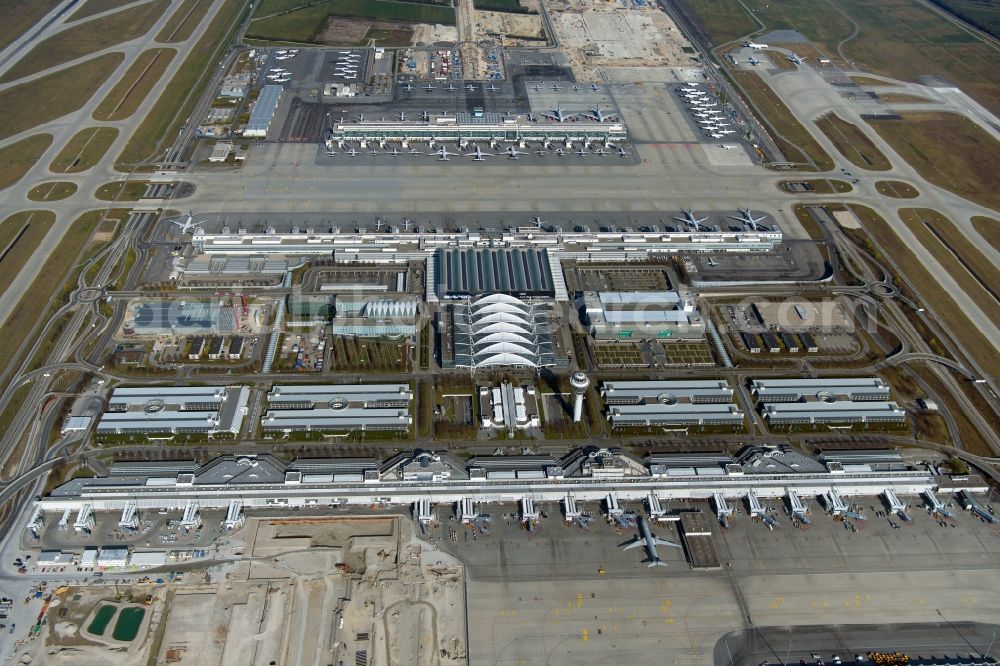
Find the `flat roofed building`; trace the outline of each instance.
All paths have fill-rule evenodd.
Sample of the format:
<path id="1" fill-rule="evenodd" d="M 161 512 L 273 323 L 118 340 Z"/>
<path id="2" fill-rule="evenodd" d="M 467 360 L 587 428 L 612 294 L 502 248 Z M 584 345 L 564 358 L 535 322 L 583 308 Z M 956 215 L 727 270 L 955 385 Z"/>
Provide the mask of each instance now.
<path id="1" fill-rule="evenodd" d="M 704 336 L 705 324 L 693 301 L 674 291 L 649 292 L 586 292 L 583 297 L 583 313 L 591 334 L 596 340 L 612 340 L 638 338 L 667 338 L 677 336 Z"/>
<path id="2" fill-rule="evenodd" d="M 234 307 L 229 305 L 180 299 L 168 300 L 144 300 L 132 303 L 126 312 L 123 328 L 126 334 L 144 336 L 171 335 L 189 335 L 233 332 L 236 328 L 237 317 Z"/>
<path id="3" fill-rule="evenodd" d="M 850 322 L 838 300 L 809 301 L 802 299 L 788 299 L 780 301 L 755 301 L 752 305 L 753 312 L 765 328 L 798 332 L 806 330 L 829 331 L 850 330 Z"/>
<path id="4" fill-rule="evenodd" d="M 675 380 L 671 381 L 604 381 L 600 392 L 608 405 L 667 403 L 682 400 L 695 404 L 726 403 L 733 401 L 734 389 L 724 380 Z"/>
<path id="5" fill-rule="evenodd" d="M 761 413 L 770 423 L 806 424 L 813 423 L 856 423 L 879 422 L 902 422 L 906 420 L 906 412 L 894 402 L 872 401 L 857 402 L 853 401 L 838 401 L 834 402 L 812 401 L 813 402 L 769 403 L 762 406 Z"/>
<path id="6" fill-rule="evenodd" d="M 301 431 L 408 430 L 412 420 L 409 409 L 413 396 L 409 384 L 364 384 L 360 385 L 277 385 L 268 395 L 268 410 L 261 419 L 264 430 L 290 432 Z"/>
<path id="7" fill-rule="evenodd" d="M 254 106 L 249 120 L 243 132 L 243 136 L 262 138 L 266 137 L 284 90 L 281 85 L 265 85 L 260 90 L 260 94 Z"/>
<path id="8" fill-rule="evenodd" d="M 879 377 L 861 377 L 859 378 L 839 378 L 771 379 L 751 380 L 749 386 L 754 397 L 761 403 L 782 402 L 791 402 L 807 400 L 819 400 L 844 399 L 852 401 L 886 401 L 890 393 L 890 387 Z"/>
<path id="9" fill-rule="evenodd" d="M 555 290 L 553 274 L 547 251 L 543 249 L 452 250 L 438 249 L 435 254 L 435 289 L 439 298 L 457 298 L 495 293 L 512 295 L 520 298 L 545 296 L 554 298 Z"/>
<path id="10" fill-rule="evenodd" d="M 224 387 L 119 387 L 113 390 L 106 409 L 97 426 L 98 434 L 161 433 L 172 433 L 239 434 L 247 408 L 249 389 L 243 386 Z"/>

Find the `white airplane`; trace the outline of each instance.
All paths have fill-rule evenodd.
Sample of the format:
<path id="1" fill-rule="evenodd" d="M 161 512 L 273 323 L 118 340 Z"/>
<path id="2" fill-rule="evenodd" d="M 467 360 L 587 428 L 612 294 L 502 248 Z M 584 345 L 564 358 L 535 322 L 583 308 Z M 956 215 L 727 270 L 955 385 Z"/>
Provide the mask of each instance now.
<path id="1" fill-rule="evenodd" d="M 555 85 L 554 83 L 551 87 L 552 90 L 557 91 L 561 90 L 561 88 L 557 82 Z"/>
<path id="2" fill-rule="evenodd" d="M 519 151 L 513 146 L 509 146 L 505 151 L 505 153 L 509 159 L 518 159 L 518 155 L 527 155 L 528 153 L 523 152 Z"/>
<path id="3" fill-rule="evenodd" d="M 552 109 L 548 112 L 543 112 L 541 115 L 555 120 L 562 123 L 577 114 L 566 114 L 561 107 L 557 106 L 556 108 Z"/>
<path id="4" fill-rule="evenodd" d="M 687 93 L 704 92 L 700 88 L 689 86 L 682 86 L 675 89 L 676 92 Z"/>
<path id="5" fill-rule="evenodd" d="M 494 156 L 492 153 L 483 153 L 478 145 L 476 145 L 474 151 L 464 155 L 473 157 L 473 161 L 485 161 L 486 158 Z"/>
<path id="6" fill-rule="evenodd" d="M 556 151 L 555 151 L 558 157 L 562 157 L 566 154 L 563 148 L 557 148 Z"/>
<path id="7" fill-rule="evenodd" d="M 299 51 L 299 49 L 289 49 L 287 52 L 290 54 L 294 55 L 298 53 Z"/>
<path id="8" fill-rule="evenodd" d="M 401 153 L 394 147 L 391 152 L 387 153 L 389 155 L 395 157 L 400 155 Z"/>
<path id="9" fill-rule="evenodd" d="M 794 53 L 790 53 L 786 58 L 793 63 L 797 65 L 801 65 L 804 64 L 804 59 Z"/>
<path id="10" fill-rule="evenodd" d="M 743 46 L 755 50 L 766 49 L 770 47 L 766 44 L 762 43 L 757 43 L 750 41 L 745 41 Z"/>
<path id="11" fill-rule="evenodd" d="M 415 149 L 410 149 L 409 151 L 409 155 L 413 156 L 423 154 L 422 152 L 418 151 Z"/>
<path id="12" fill-rule="evenodd" d="M 540 89 L 541 89 L 539 84 L 535 84 L 534 83 L 533 88 L 536 91 L 540 91 Z"/>
<path id="13" fill-rule="evenodd" d="M 716 139 L 722 138 L 727 135 L 721 132 L 711 132 L 710 134 L 711 138 Z"/>
<path id="14" fill-rule="evenodd" d="M 761 61 L 758 60 L 752 56 L 750 56 L 747 61 L 747 62 L 753 66 L 755 66 L 759 65 Z"/>
<path id="15" fill-rule="evenodd" d="M 284 55 L 288 53 L 288 51 L 286 50 L 277 50 L 276 49 L 275 54 L 280 55 Z"/>
<path id="16" fill-rule="evenodd" d="M 592 113 L 585 112 L 580 114 L 578 114 L 601 123 L 614 119 L 618 117 L 618 113 L 604 113 L 599 104 L 598 103 Z"/>
<path id="17" fill-rule="evenodd" d="M 408 92 L 412 91 L 413 89 L 412 85 L 409 83 L 407 83 L 402 89 Z"/>
<path id="18" fill-rule="evenodd" d="M 607 152 L 602 148 L 600 147 L 593 151 L 595 155 L 597 155 L 602 157 L 607 155 Z"/>
<path id="19" fill-rule="evenodd" d="M 735 133 L 735 130 L 729 129 L 720 129 L 718 133 L 724 136 Z"/>
<path id="20" fill-rule="evenodd" d="M 704 109 L 713 108 L 719 105 L 717 102 L 712 102 L 702 99 L 704 100 L 697 100 L 690 102 L 689 106 L 693 108 Z"/>
<path id="21" fill-rule="evenodd" d="M 708 217 L 698 218 L 696 217 L 691 209 L 682 209 L 683 217 L 674 217 L 673 219 L 687 224 L 693 227 L 697 230 L 701 230 L 704 226 L 703 223 L 709 219 Z"/>
<path id="22" fill-rule="evenodd" d="M 428 84 L 424 86 L 424 90 L 428 91 L 429 92 L 433 90 L 434 88 L 434 86 Z"/>
<path id="23" fill-rule="evenodd" d="M 599 89 L 596 83 L 592 83 L 591 86 L 592 91 L 593 91 L 597 92 Z"/>
<path id="24" fill-rule="evenodd" d="M 352 158 L 357 156 L 358 154 L 357 150 L 355 148 L 352 148 L 348 151 L 344 153 Z"/>
<path id="25" fill-rule="evenodd" d="M 657 538 L 652 534 L 644 517 L 640 516 L 638 519 L 638 524 L 639 534 L 630 541 L 623 545 L 623 550 L 628 550 L 640 546 L 644 547 L 647 557 L 642 563 L 648 563 L 648 567 L 662 566 L 664 567 L 668 565 L 659 558 L 656 551 L 657 546 L 681 547 L 678 544 L 662 539 Z"/>
<path id="26" fill-rule="evenodd" d="M 588 153 L 582 148 L 580 148 L 576 153 L 577 156 L 581 157 L 585 157 Z"/>
<path id="27" fill-rule="evenodd" d="M 400 111 L 399 116 L 400 123 L 401 122 L 405 122 L 406 118 L 405 111 Z"/>
<path id="28" fill-rule="evenodd" d="M 736 149 L 736 146 L 731 145 L 727 144 L 718 144 L 718 148 L 726 150 L 731 150 Z"/>
<path id="29" fill-rule="evenodd" d="M 627 151 L 626 151 L 622 148 L 618 148 L 618 156 L 622 158 L 624 158 L 630 155 L 631 155 L 631 153 Z"/>
<path id="30" fill-rule="evenodd" d="M 486 89 L 490 92 L 498 92 L 500 89 L 491 83 L 489 87 Z"/>
<path id="31" fill-rule="evenodd" d="M 766 218 L 766 216 L 754 217 L 751 209 L 747 208 L 738 208 L 739 216 L 729 216 L 733 219 L 741 222 L 750 227 L 752 230 L 757 231 L 767 230 L 767 227 L 761 224 Z"/>
<path id="32" fill-rule="evenodd" d="M 451 84 L 449 84 L 446 89 L 449 92 L 454 92 L 458 89 Z"/>
<path id="33" fill-rule="evenodd" d="M 182 223 L 172 219 L 172 223 L 180 228 L 180 233 L 185 234 L 190 233 L 201 225 L 205 223 L 205 221 L 193 222 L 193 213 L 189 212 Z"/>
<path id="34" fill-rule="evenodd" d="M 546 153 L 545 149 L 539 148 L 536 152 L 537 155 L 541 157 L 545 155 Z"/>
<path id="35" fill-rule="evenodd" d="M 698 119 L 697 123 L 701 125 L 715 125 L 716 121 L 710 118 L 708 118 Z"/>
<path id="36" fill-rule="evenodd" d="M 475 90 L 475 86 L 471 84 L 468 84 L 465 86 L 466 90 L 473 91 Z"/>
<path id="37" fill-rule="evenodd" d="M 448 152 L 446 146 L 442 146 L 437 152 L 431 154 L 437 157 L 439 161 L 449 161 L 449 156 L 457 156 L 459 153 L 452 153 Z"/>
<path id="38" fill-rule="evenodd" d="M 329 150 L 325 153 L 329 156 L 333 156 L 337 154 L 336 151 L 330 150 Z"/>

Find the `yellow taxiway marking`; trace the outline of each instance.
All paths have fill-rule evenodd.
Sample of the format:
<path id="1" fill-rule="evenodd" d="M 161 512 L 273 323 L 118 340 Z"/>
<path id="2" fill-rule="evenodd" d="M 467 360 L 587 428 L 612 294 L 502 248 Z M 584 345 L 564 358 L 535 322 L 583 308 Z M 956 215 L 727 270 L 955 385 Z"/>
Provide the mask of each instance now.
<path id="1" fill-rule="evenodd" d="M 582 640 L 585 641 L 589 641 L 589 631 L 586 629 L 584 629 L 582 635 Z"/>
<path id="2" fill-rule="evenodd" d="M 582 606 L 582 602 L 583 596 L 582 598 L 582 593 L 578 593 L 577 596 L 577 608 L 581 608 Z"/>

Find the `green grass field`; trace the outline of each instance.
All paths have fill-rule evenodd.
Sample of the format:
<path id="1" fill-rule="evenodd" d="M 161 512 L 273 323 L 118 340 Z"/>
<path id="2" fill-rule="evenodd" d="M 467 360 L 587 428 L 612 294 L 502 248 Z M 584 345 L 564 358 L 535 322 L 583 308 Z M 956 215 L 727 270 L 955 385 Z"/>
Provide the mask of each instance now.
<path id="1" fill-rule="evenodd" d="M 71 21 L 78 21 L 103 12 L 113 10 L 135 1 L 133 0 L 85 0 L 76 11 L 72 13 L 68 20 Z"/>
<path id="2" fill-rule="evenodd" d="M 169 5 L 170 0 L 153 0 L 148 3 L 104 17 L 88 21 L 65 30 L 39 43 L 6 72 L 0 82 L 7 82 L 48 69 L 55 66 L 139 37 L 146 33 Z"/>
<path id="3" fill-rule="evenodd" d="M 210 0 L 186 0 L 179 8 L 175 10 L 164 27 L 156 37 L 156 41 L 163 43 L 169 43 L 182 42 L 188 39 L 204 18 L 212 4 Z"/>
<path id="4" fill-rule="evenodd" d="M 905 160 L 927 181 L 995 210 L 1000 210 L 1000 143 L 979 126 L 963 116 L 947 113 L 922 113 L 904 114 L 903 120 L 874 120 L 869 123 L 893 148 Z"/>
<path id="5" fill-rule="evenodd" d="M 4 17 L 0 25 L 0 49 L 4 48 L 34 25 L 46 14 L 59 4 L 60 0 L 0 0 L 0 16 Z"/>
<path id="6" fill-rule="evenodd" d="M 870 170 L 883 171 L 891 169 L 891 164 L 886 157 L 857 126 L 842 119 L 834 113 L 829 113 L 815 122 L 816 126 L 822 131 L 844 157 L 857 167 Z"/>
<path id="7" fill-rule="evenodd" d="M 100 121 L 112 121 L 125 119 L 131 116 L 163 75 L 177 52 L 172 49 L 152 49 L 143 52 L 135 59 L 129 69 L 93 112 L 93 119 Z"/>
<path id="8" fill-rule="evenodd" d="M 980 216 L 975 216 L 971 221 L 975 230 L 989 243 L 998 251 L 1000 251 L 1000 221 L 991 218 Z"/>
<path id="9" fill-rule="evenodd" d="M 46 235 L 55 223 L 55 214 L 50 211 L 39 211 L 35 210 L 16 213 L 0 223 L 0 251 L 6 252 L 0 260 L 0 281 L 3 291 L 13 281 Z"/>
<path id="10" fill-rule="evenodd" d="M 123 170 L 147 160 L 156 158 L 164 149 L 165 140 L 174 137 L 195 103 L 201 83 L 212 72 L 209 63 L 217 59 L 227 39 L 246 5 L 240 0 L 226 0 L 197 44 L 191 48 L 190 53 L 149 113 L 137 129 L 118 158 L 116 164 L 116 169 Z"/>
<path id="11" fill-rule="evenodd" d="M 51 145 L 53 137 L 48 134 L 40 134 L 29 137 L 0 149 L 0 189 L 4 189 L 19 181 L 38 160 L 47 148 Z"/>
<path id="12" fill-rule="evenodd" d="M 495 11 L 521 13 L 526 13 L 524 8 L 520 4 L 519 0 L 473 0 L 474 9 L 488 11 Z"/>
<path id="13" fill-rule="evenodd" d="M 100 160 L 119 134 L 118 129 L 113 127 L 93 127 L 82 130 L 73 136 L 66 144 L 49 167 L 51 171 L 58 173 L 78 173 L 93 167 Z"/>
<path id="14" fill-rule="evenodd" d="M 94 193 L 95 198 L 104 201 L 120 201 L 133 202 L 138 201 L 145 192 L 148 185 L 148 181 L 116 181 L 100 186 Z"/>
<path id="15" fill-rule="evenodd" d="M 1000 62 L 995 50 L 960 27 L 914 0 L 886 0 L 876 3 L 859 0 L 831 0 L 835 10 L 828 3 L 803 3 L 795 0 L 685 0 L 717 44 L 736 39 L 761 28 L 744 9 L 743 4 L 767 27 L 763 30 L 794 29 L 802 33 L 832 58 L 838 56 L 838 45 L 851 35 L 851 22 L 837 10 L 843 11 L 861 25 L 859 34 L 843 44 L 844 55 L 861 69 L 903 80 L 914 81 L 921 75 L 934 75 L 942 77 L 957 85 L 996 113 L 1000 112 L 1000 79 L 996 75 Z"/>
<path id="16" fill-rule="evenodd" d="M 78 187 L 75 183 L 69 182 L 52 182 L 39 185 L 33 188 L 28 192 L 27 196 L 30 200 L 40 202 L 61 200 L 73 195 L 77 191 Z"/>
<path id="17" fill-rule="evenodd" d="M 104 55 L 32 81 L 9 88 L 0 92 L 0 108 L 4 109 L 4 121 L 0 126 L 0 139 L 6 138 L 74 111 L 83 106 L 125 58 L 120 52 Z"/>
<path id="18" fill-rule="evenodd" d="M 271 41 L 283 41 L 307 43 L 315 40 L 328 16 L 422 23 L 438 23 L 451 25 L 455 24 L 455 11 L 451 8 L 418 3 L 398 2 L 391 0 L 329 0 L 290 11 L 290 5 L 284 0 L 275 0 L 271 2 L 263 2 L 256 11 L 247 31 L 247 38 Z"/>
<path id="19" fill-rule="evenodd" d="M 995 37 L 1000 38 L 1000 3 L 996 0 L 931 0 L 934 4 L 957 16 L 963 20 Z"/>

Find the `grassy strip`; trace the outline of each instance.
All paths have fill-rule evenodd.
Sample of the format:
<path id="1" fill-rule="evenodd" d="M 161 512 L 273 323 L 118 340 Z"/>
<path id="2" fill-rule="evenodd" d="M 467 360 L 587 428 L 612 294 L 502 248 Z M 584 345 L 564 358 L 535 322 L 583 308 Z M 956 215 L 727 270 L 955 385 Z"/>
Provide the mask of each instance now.
<path id="1" fill-rule="evenodd" d="M 126 119 L 134 113 L 169 66 L 176 52 L 172 49 L 150 49 L 139 55 L 124 75 L 93 112 L 93 119 L 101 121 L 112 121 Z"/>
<path id="2" fill-rule="evenodd" d="M 857 85 L 866 86 L 895 86 L 896 84 L 886 82 L 880 79 L 864 76 L 849 76 L 850 80 Z"/>
<path id="3" fill-rule="evenodd" d="M 828 113 L 814 123 L 822 131 L 844 157 L 857 167 L 870 170 L 882 171 L 891 169 L 891 164 L 888 159 L 857 126 L 842 119 L 834 113 Z"/>
<path id="4" fill-rule="evenodd" d="M 94 195 L 98 200 L 107 201 L 112 201 L 116 200 L 130 202 L 138 201 L 146 191 L 148 185 L 148 181 L 115 181 L 101 186 L 96 190 Z"/>
<path id="5" fill-rule="evenodd" d="M 0 224 L 0 252 L 6 252 L 0 259 L 0 284 L 4 285 L 4 289 L 14 280 L 41 241 L 55 223 L 55 214 L 50 211 L 39 211 L 23 211 L 12 215 Z"/>
<path id="6" fill-rule="evenodd" d="M 877 193 L 890 198 L 905 199 L 915 198 L 919 196 L 919 191 L 911 185 L 905 182 L 888 180 L 886 181 L 877 181 L 875 184 Z"/>
<path id="7" fill-rule="evenodd" d="M 64 303 L 75 286 L 71 279 L 81 268 L 78 261 L 88 244 L 90 238 L 104 211 L 96 210 L 84 214 L 71 224 L 58 245 L 54 248 L 36 277 L 6 321 L 0 328 L 0 368 L 20 358 L 18 353 L 26 338 L 34 332 L 37 322 L 49 321 L 56 309 Z M 48 309 L 40 308 L 38 304 L 50 304 Z"/>
<path id="8" fill-rule="evenodd" d="M 197 101 L 197 93 L 203 81 L 212 74 L 213 68 L 208 64 L 216 59 L 236 25 L 239 15 L 247 7 L 239 0 L 226 0 L 201 38 L 161 95 L 156 104 L 132 136 L 116 162 L 116 169 L 126 170 L 160 154 L 163 142 L 176 136 L 180 126 Z"/>
<path id="9" fill-rule="evenodd" d="M 34 27 L 39 20 L 59 4 L 61 0 L 0 0 L 0 16 L 4 17 L 0 25 L 0 49 L 5 48 L 17 38 Z"/>
<path id="10" fill-rule="evenodd" d="M 315 41 L 322 31 L 327 18 L 331 16 L 417 23 L 455 25 L 455 12 L 453 8 L 412 2 L 398 2 L 391 0 L 326 0 L 274 15 L 268 3 L 263 3 L 254 14 L 259 17 L 251 22 L 247 30 L 247 37 L 253 39 L 298 42 L 306 43 Z"/>
<path id="11" fill-rule="evenodd" d="M 167 43 L 174 43 L 187 41 L 204 18 L 212 4 L 211 0 L 186 0 L 173 14 L 156 38 L 156 42 Z"/>
<path id="12" fill-rule="evenodd" d="M 949 190 L 972 201 L 1000 211 L 1000 143 L 978 125 L 964 116 L 950 113 L 921 113 L 904 114 L 903 120 L 873 120 L 869 122 L 882 138 L 927 181 Z"/>
<path id="13" fill-rule="evenodd" d="M 51 145 L 53 137 L 48 134 L 38 134 L 9 145 L 0 149 L 0 189 L 7 188 L 21 179 L 37 162 L 47 148 Z"/>
<path id="14" fill-rule="evenodd" d="M 110 53 L 29 82 L 0 91 L 0 108 L 4 109 L 4 123 L 0 124 L 0 140 L 9 137 L 77 110 L 83 106 L 103 83 L 107 80 L 124 59 L 123 53 Z"/>
<path id="15" fill-rule="evenodd" d="M 145 34 L 159 18 L 169 5 L 170 0 L 153 0 L 148 3 L 104 17 L 92 20 L 65 30 L 41 42 L 4 74 L 0 82 L 8 82 L 49 69 L 56 66 L 137 38 Z"/>
<path id="16" fill-rule="evenodd" d="M 1000 251 L 1000 221 L 981 216 L 976 216 L 971 219 L 974 228 L 978 233 L 998 251 Z"/>
<path id="17" fill-rule="evenodd" d="M 81 130 L 68 141 L 49 167 L 51 171 L 58 173 L 78 173 L 91 168 L 96 165 L 119 134 L 119 129 L 111 127 L 94 127 Z"/>
<path id="18" fill-rule="evenodd" d="M 960 285 L 962 289 L 992 321 L 1000 321 L 1000 298 L 997 291 L 1000 287 L 1000 270 L 982 255 L 954 225 L 951 221 L 935 210 L 916 208 L 899 210 L 900 218 L 907 227 L 934 256 L 937 261 L 948 270 L 948 274 Z"/>
<path id="19" fill-rule="evenodd" d="M 804 183 L 812 189 L 807 192 L 817 194 L 834 194 L 851 192 L 853 188 L 851 184 L 845 181 L 837 179 L 808 179 L 804 180 L 795 180 L 781 181 L 777 184 L 781 189 L 791 192 L 798 192 L 799 190 L 790 189 L 793 184 Z"/>
<path id="20" fill-rule="evenodd" d="M 889 224 L 872 210 L 862 206 L 852 206 L 864 226 L 865 231 L 895 263 L 911 285 L 919 285 L 920 301 L 934 304 L 935 313 L 943 326 L 970 356 L 974 357 L 981 366 L 988 368 L 1000 367 L 1000 355 L 994 345 L 966 317 L 947 289 L 943 288 L 934 276 L 902 241 Z M 935 350 L 943 346 L 933 335 L 925 341 Z"/>
<path id="21" fill-rule="evenodd" d="M 696 15 L 701 28 L 709 35 L 714 43 L 722 43 L 737 39 L 759 29 L 759 25 L 745 10 L 738 0 L 684 0 L 684 4 Z"/>
<path id="22" fill-rule="evenodd" d="M 78 188 L 76 184 L 71 182 L 52 182 L 42 184 L 35 187 L 30 190 L 27 195 L 30 200 L 38 202 L 53 201 L 61 200 L 70 197 L 76 192 Z"/>
<path id="23" fill-rule="evenodd" d="M 756 73 L 737 71 L 730 74 L 741 85 L 753 107 L 765 118 L 767 123 L 776 131 L 773 137 L 781 150 L 790 161 L 806 164 L 811 160 L 817 166 L 799 166 L 803 170 L 812 170 L 827 171 L 834 168 L 834 163 L 808 131 L 794 116 L 768 85 Z"/>
<path id="24" fill-rule="evenodd" d="M 135 1 L 133 0 L 87 0 L 69 17 L 69 21 L 76 21 L 107 11 L 121 7 Z"/>

